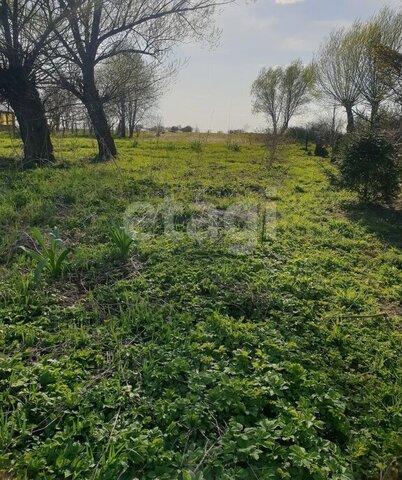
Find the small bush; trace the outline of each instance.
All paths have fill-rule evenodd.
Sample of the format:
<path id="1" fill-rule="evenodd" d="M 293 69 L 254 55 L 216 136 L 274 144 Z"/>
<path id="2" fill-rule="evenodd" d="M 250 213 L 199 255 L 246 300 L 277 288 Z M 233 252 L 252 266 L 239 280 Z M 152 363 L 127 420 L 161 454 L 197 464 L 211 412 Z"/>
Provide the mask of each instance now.
<path id="1" fill-rule="evenodd" d="M 318 142 L 317 142 L 314 153 L 315 156 L 318 156 L 324 158 L 328 158 L 329 154 L 328 150 L 325 146 Z"/>
<path id="2" fill-rule="evenodd" d="M 229 143 L 227 147 L 229 151 L 238 152 L 242 151 L 241 150 L 241 148 L 239 144 L 235 143 Z"/>
<path id="3" fill-rule="evenodd" d="M 347 138 L 343 146 L 340 157 L 340 171 L 343 184 L 347 187 L 357 192 L 360 199 L 366 202 L 370 201 L 375 202 L 383 202 L 387 204 L 392 204 L 398 194 L 399 188 L 399 175 L 398 156 L 395 146 L 382 134 L 376 131 L 370 130 L 357 133 L 352 135 Z"/>
<path id="4" fill-rule="evenodd" d="M 202 143 L 199 141 L 193 141 L 190 146 L 191 150 L 192 150 L 198 153 L 201 153 L 203 149 Z"/>

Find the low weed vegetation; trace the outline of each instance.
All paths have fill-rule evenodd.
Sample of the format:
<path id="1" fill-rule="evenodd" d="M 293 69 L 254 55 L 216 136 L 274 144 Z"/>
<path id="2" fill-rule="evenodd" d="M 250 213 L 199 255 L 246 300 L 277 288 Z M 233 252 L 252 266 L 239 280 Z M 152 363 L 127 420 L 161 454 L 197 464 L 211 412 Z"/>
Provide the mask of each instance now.
<path id="1" fill-rule="evenodd" d="M 198 153 L 201 153 L 203 149 L 203 143 L 202 145 L 201 141 L 193 141 L 190 145 L 191 150 L 192 150 Z"/>
<path id="2" fill-rule="evenodd" d="M 401 349 L 402 229 L 397 209 L 378 212 L 360 204 L 357 195 L 330 182 L 339 173 L 330 160 L 310 156 L 294 144 L 281 148 L 279 159 L 267 167 L 265 148 L 255 143 L 242 143 L 236 154 L 228 152 L 227 141 L 203 144 L 201 148 L 183 140 L 175 140 L 175 148 L 160 140 L 143 140 L 133 149 L 133 140 L 117 140 L 120 156 L 116 163 L 91 164 L 96 145 L 90 138 L 59 140 L 57 153 L 60 164 L 24 172 L 1 169 L 0 236 L 0 473 L 13 479 L 231 480 L 236 479 L 359 480 L 400 478 L 402 447 L 402 353 Z M 188 232 L 205 204 L 225 220 L 233 205 L 260 206 L 256 245 L 243 255 L 234 255 L 223 239 L 208 237 L 208 227 L 201 243 Z M 140 205 L 161 206 L 166 198 L 175 198 L 182 210 L 171 213 L 174 231 L 166 233 L 165 220 L 156 212 L 148 226 Z M 111 227 L 125 224 L 125 212 L 131 212 L 144 228 L 133 245 L 131 232 Z M 268 220 L 271 205 L 276 213 L 275 236 L 271 235 Z M 0 155 L 6 156 L 10 146 L 4 137 L 0 144 Z M 232 239 L 242 241 L 240 228 L 231 230 Z M 39 289 L 34 287 L 32 271 L 37 281 L 42 278 Z"/>

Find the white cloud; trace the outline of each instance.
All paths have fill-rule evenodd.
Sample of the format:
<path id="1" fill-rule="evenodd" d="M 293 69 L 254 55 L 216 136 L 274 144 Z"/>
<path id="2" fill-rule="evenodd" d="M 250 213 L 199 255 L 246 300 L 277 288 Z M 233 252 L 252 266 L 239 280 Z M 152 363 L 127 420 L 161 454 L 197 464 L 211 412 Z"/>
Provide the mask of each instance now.
<path id="1" fill-rule="evenodd" d="M 274 1 L 278 4 L 292 4 L 304 1 L 305 0 L 276 0 Z"/>

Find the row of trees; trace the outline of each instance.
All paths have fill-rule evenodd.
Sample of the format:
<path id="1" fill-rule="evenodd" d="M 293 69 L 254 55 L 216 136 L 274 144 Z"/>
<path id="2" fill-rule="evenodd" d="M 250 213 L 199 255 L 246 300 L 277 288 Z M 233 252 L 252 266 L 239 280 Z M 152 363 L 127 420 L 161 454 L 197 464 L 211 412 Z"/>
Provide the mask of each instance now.
<path id="1" fill-rule="evenodd" d="M 44 104 L 40 94 L 41 87 L 61 88 L 84 106 L 98 143 L 98 159 L 103 160 L 116 156 L 117 152 L 108 121 L 107 114 L 107 102 L 119 92 L 119 101 L 114 107 L 121 122 L 121 133 L 126 126 L 132 127 L 139 113 L 134 96 L 128 95 L 125 86 L 132 85 L 133 74 L 138 84 L 134 91 L 152 87 L 157 95 L 158 87 L 153 68 L 143 59 L 148 57 L 163 61 L 176 43 L 190 37 L 212 40 L 215 32 L 211 19 L 218 6 L 233 0 L 13 0 L 0 0 L 0 96 L 7 101 L 16 114 L 24 146 L 25 165 L 54 161 L 53 150 Z"/>
<path id="2" fill-rule="evenodd" d="M 396 99 L 393 94 L 395 85 L 389 75 L 388 52 L 398 52 L 402 47 L 402 12 L 396 12 L 388 8 L 384 8 L 373 18 L 368 22 L 364 23 L 357 21 L 348 29 L 340 29 L 333 32 L 327 41 L 320 49 L 316 63 L 318 84 L 324 94 L 335 103 L 344 107 L 347 115 L 347 132 L 353 132 L 355 128 L 355 117 L 366 119 L 374 126 L 379 122 L 382 107 L 388 102 Z"/>
<path id="3" fill-rule="evenodd" d="M 263 69 L 251 88 L 255 111 L 264 113 L 269 121 L 273 135 L 268 137 L 272 160 L 275 156 L 278 138 L 288 130 L 291 118 L 301 111 L 302 107 L 314 99 L 331 107 L 327 119 L 321 117 L 306 129 L 293 129 L 293 134 L 304 137 L 308 150 L 308 139 L 314 140 L 316 144 L 315 155 L 325 156 L 329 153 L 326 146 L 332 146 L 333 159 L 338 161 L 341 180 L 344 186 L 356 191 L 363 201 L 379 201 L 390 205 L 398 197 L 400 190 L 400 166 L 399 153 L 402 135 L 402 12 L 385 8 L 367 22 L 356 21 L 350 28 L 341 28 L 333 31 L 321 46 L 312 63 L 306 66 L 298 60 L 285 67 Z M 343 138 L 336 112 L 341 107 L 345 112 L 347 136 Z"/>
<path id="4" fill-rule="evenodd" d="M 173 64 L 163 68 L 158 62 L 145 62 L 139 54 L 126 53 L 119 56 L 106 63 L 97 73 L 96 81 L 111 129 L 115 129 L 120 137 L 125 138 L 128 132 L 130 139 L 138 129 L 150 116 L 155 105 L 164 91 L 165 87 L 176 71 L 176 65 Z M 52 132 L 79 131 L 94 133 L 92 124 L 85 106 L 70 92 L 62 89 L 56 84 L 52 84 L 41 87 L 41 96 L 45 109 L 49 127 Z"/>
<path id="5" fill-rule="evenodd" d="M 347 119 L 347 130 L 350 134 L 355 130 L 356 118 L 367 122 L 374 126 L 380 121 L 384 107 L 401 104 L 402 90 L 402 67 L 400 51 L 402 47 L 402 13 L 385 7 L 367 23 L 357 21 L 349 28 L 341 28 L 333 31 L 320 48 L 313 63 L 306 66 L 299 60 L 293 62 L 286 68 L 280 67 L 263 69 L 259 74 L 251 89 L 254 105 L 254 111 L 264 113 L 268 119 L 274 134 L 282 134 L 288 129 L 291 118 L 301 111 L 301 107 L 315 98 L 330 105 L 344 107 Z"/>

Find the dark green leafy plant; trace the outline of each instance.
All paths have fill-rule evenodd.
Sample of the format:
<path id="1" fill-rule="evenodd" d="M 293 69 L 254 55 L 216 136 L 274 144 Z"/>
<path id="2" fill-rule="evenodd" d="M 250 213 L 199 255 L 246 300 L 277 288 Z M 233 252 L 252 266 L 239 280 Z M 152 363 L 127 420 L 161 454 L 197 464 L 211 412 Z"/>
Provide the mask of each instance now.
<path id="1" fill-rule="evenodd" d="M 227 146 L 228 150 L 231 151 L 236 152 L 240 152 L 241 150 L 241 148 L 239 144 L 235 143 L 229 143 Z"/>
<path id="2" fill-rule="evenodd" d="M 56 279 L 62 274 L 64 263 L 67 257 L 72 251 L 72 249 L 64 246 L 64 242 L 60 237 L 60 233 L 58 228 L 55 226 L 49 236 L 49 242 L 47 243 L 45 238 L 37 227 L 32 230 L 32 236 L 38 245 L 38 249 L 36 250 L 23 246 L 20 247 L 23 251 L 33 258 L 37 263 L 34 273 L 34 280 L 35 284 L 39 284 L 43 271 L 47 271 L 51 278 Z"/>
<path id="3" fill-rule="evenodd" d="M 193 141 L 190 145 L 191 150 L 192 150 L 198 153 L 201 153 L 203 149 L 203 146 L 201 142 L 199 141 Z"/>
<path id="4" fill-rule="evenodd" d="M 387 204 L 392 204 L 399 192 L 399 179 L 400 175 L 397 152 L 395 146 L 381 133 L 372 129 L 357 133 L 348 137 L 342 149 L 341 156 L 340 170 L 342 179 L 345 186 L 357 192 L 360 199 L 364 201 L 383 202 Z"/>
<path id="5" fill-rule="evenodd" d="M 117 228 L 113 230 L 111 235 L 111 239 L 118 252 L 120 257 L 124 259 L 128 257 L 131 245 L 135 242 L 126 232 L 122 226 L 121 228 Z"/>

